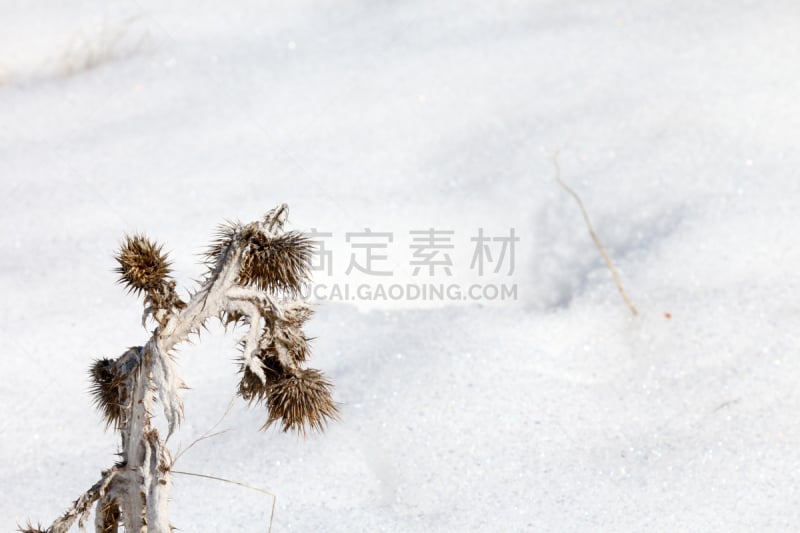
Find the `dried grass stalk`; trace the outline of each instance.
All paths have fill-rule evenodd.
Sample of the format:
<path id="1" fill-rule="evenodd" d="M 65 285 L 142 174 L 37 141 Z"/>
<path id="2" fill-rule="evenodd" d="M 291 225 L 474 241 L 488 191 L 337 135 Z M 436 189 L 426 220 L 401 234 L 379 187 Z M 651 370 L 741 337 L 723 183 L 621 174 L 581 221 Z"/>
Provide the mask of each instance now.
<path id="1" fill-rule="evenodd" d="M 555 169 L 555 176 L 556 180 L 564 190 L 574 198 L 580 209 L 590 235 L 595 245 L 603 258 L 606 265 L 611 273 L 619 292 L 632 314 L 635 316 L 639 313 L 627 294 L 622 283 L 621 278 L 608 253 L 598 237 L 589 217 L 588 213 L 580 196 L 570 187 L 565 183 L 561 177 L 560 166 L 558 162 L 558 152 L 555 152 L 552 159 Z"/>

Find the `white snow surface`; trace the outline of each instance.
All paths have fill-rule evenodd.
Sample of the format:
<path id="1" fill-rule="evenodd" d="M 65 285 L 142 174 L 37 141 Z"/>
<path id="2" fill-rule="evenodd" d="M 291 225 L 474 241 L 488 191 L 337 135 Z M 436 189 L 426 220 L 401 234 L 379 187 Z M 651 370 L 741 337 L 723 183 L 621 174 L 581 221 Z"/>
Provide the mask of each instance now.
<path id="1" fill-rule="evenodd" d="M 114 461 L 118 442 L 91 404 L 87 369 L 93 358 L 117 356 L 150 336 L 140 325 L 141 303 L 115 282 L 113 253 L 125 233 L 141 231 L 165 244 L 184 288 L 204 272 L 197 257 L 223 219 L 254 220 L 281 201 L 290 204 L 292 227 L 332 232 L 335 258 L 348 259 L 344 233 L 369 228 L 397 235 L 388 253 L 397 273 L 385 282 L 410 283 L 408 231 L 433 227 L 457 232 L 452 281 L 471 284 L 469 236 L 479 227 L 496 236 L 514 227 L 519 237 L 514 273 L 491 280 L 518 284 L 516 301 L 321 301 L 308 333 L 316 337 L 311 365 L 331 377 L 343 416 L 324 433 L 305 440 L 273 430 L 258 432 L 266 413 L 238 402 L 219 427 L 230 431 L 194 445 L 174 468 L 238 480 L 278 494 L 273 532 L 796 531 L 800 528 L 800 358 L 798 353 L 800 186 L 800 4 L 794 1 L 374 1 L 5 1 L 0 8 L 0 347 L 0 530 L 9 531 L 29 519 L 49 524 Z M 206 432 L 224 412 L 236 388 L 236 334 L 215 326 L 176 354 L 186 383 L 186 419 L 170 443 L 174 451 Z M 183 531 L 265 531 L 272 499 L 262 494 L 218 481 L 175 475 L 171 521 Z M 640 313 L 631 316 L 590 238 L 576 204 L 554 181 L 551 153 L 558 150 L 564 178 L 581 196 Z M 328 282 L 356 283 L 339 264 Z"/>

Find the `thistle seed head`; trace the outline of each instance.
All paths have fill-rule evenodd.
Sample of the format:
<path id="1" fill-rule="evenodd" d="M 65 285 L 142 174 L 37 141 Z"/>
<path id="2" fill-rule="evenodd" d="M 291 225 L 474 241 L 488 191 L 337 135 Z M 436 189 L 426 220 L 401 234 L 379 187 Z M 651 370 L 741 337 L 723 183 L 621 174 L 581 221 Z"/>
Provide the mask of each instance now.
<path id="1" fill-rule="evenodd" d="M 240 274 L 237 282 L 241 285 L 251 285 L 261 290 L 284 291 L 293 294 L 297 294 L 309 276 L 309 262 L 313 248 L 312 242 L 300 232 L 270 233 L 281 230 L 285 221 L 286 206 L 282 205 L 267 214 L 264 224 L 254 223 L 246 225 L 236 222 L 227 222 L 218 228 L 217 237 L 205 254 L 207 264 L 212 271 L 218 267 L 232 249 L 237 248 L 243 252 L 240 261 Z"/>
<path id="2" fill-rule="evenodd" d="M 170 272 L 170 264 L 166 254 L 162 252 L 162 246 L 141 235 L 126 236 L 126 238 L 116 257 L 119 266 L 115 270 L 120 276 L 118 282 L 126 285 L 129 290 L 139 294 L 143 292 L 150 293 L 155 292 L 165 284 Z"/>
<path id="3" fill-rule="evenodd" d="M 311 241 L 300 232 L 288 232 L 272 237 L 265 234 L 254 224 L 243 229 L 241 236 L 244 252 L 242 257 L 239 282 L 243 285 L 252 285 L 262 290 L 283 291 L 294 294 L 300 292 L 302 285 L 309 277 L 309 262 L 313 248 Z"/>
<path id="4" fill-rule="evenodd" d="M 286 372 L 278 360 L 261 354 L 259 358 L 263 365 L 264 373 L 266 377 L 266 384 L 246 366 L 243 363 L 239 369 L 242 375 L 237 391 L 240 396 L 249 403 L 259 402 L 265 400 L 268 395 L 270 387 L 277 383 Z"/>
<path id="5" fill-rule="evenodd" d="M 268 420 L 262 429 L 266 429 L 274 423 L 280 421 L 282 431 L 286 432 L 292 429 L 305 437 L 307 430 L 316 431 L 323 431 L 328 421 L 337 417 L 338 410 L 331 397 L 332 384 L 325 379 L 322 373 L 314 369 L 304 369 L 295 371 L 284 376 L 269 389 L 267 398 Z"/>
<path id="6" fill-rule="evenodd" d="M 122 417 L 124 398 L 124 379 L 118 373 L 114 360 L 103 358 L 95 361 L 89 372 L 92 382 L 91 392 L 96 406 L 103 414 L 107 427 L 112 425 L 117 428 Z"/>

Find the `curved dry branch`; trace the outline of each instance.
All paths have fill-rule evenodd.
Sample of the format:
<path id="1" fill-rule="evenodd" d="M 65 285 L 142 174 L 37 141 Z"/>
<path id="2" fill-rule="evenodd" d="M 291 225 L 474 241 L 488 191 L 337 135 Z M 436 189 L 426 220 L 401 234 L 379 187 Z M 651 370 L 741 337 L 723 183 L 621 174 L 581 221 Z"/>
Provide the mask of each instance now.
<path id="1" fill-rule="evenodd" d="M 607 267 L 611 273 L 619 292 L 632 314 L 635 316 L 639 313 L 627 294 L 622 283 L 621 278 L 608 253 L 597 235 L 595 231 L 583 202 L 579 195 L 570 187 L 564 182 L 561 176 L 560 166 L 558 162 L 558 152 L 555 152 L 552 157 L 552 161 L 555 168 L 555 179 L 565 191 L 573 197 L 578 205 L 583 217 L 589 233 L 595 245 L 601 254 Z"/>

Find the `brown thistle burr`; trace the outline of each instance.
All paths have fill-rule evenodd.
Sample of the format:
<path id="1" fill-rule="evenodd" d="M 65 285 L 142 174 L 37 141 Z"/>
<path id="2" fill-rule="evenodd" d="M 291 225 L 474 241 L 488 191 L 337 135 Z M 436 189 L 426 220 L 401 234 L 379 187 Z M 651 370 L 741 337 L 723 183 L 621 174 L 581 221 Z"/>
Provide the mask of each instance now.
<path id="1" fill-rule="evenodd" d="M 286 371 L 281 364 L 279 360 L 262 353 L 257 355 L 263 366 L 266 381 L 264 381 L 243 364 L 239 369 L 242 375 L 237 392 L 241 397 L 249 403 L 260 402 L 265 400 L 271 387 L 275 384 Z"/>
<path id="2" fill-rule="evenodd" d="M 119 375 L 115 365 L 115 360 L 104 358 L 95 361 L 89 371 L 92 382 L 91 392 L 96 406 L 103 414 L 107 427 L 112 426 L 117 428 L 123 413 L 124 391 L 124 376 Z"/>
<path id="3" fill-rule="evenodd" d="M 282 291 L 292 294 L 300 293 L 303 283 L 309 278 L 309 261 L 313 248 L 312 242 L 300 232 L 290 232 L 274 235 L 266 234 L 258 223 L 252 223 L 245 226 L 230 222 L 219 227 L 217 239 L 211 246 L 206 254 L 210 268 L 216 265 L 226 251 L 234 244 L 242 249 L 238 284 L 244 286 L 252 286 L 261 290 Z"/>
<path id="4" fill-rule="evenodd" d="M 160 288 L 167 280 L 171 272 L 170 265 L 166 254 L 162 252 L 162 246 L 150 240 L 143 235 L 126 236 L 125 240 L 116 257 L 119 265 L 115 271 L 121 275 L 118 282 L 126 285 L 129 291 L 139 294 L 143 292 L 149 293 Z"/>
<path id="5" fill-rule="evenodd" d="M 118 266 L 115 270 L 120 276 L 117 282 L 126 286 L 130 292 L 137 294 L 146 293 L 145 303 L 151 306 L 151 311 L 159 322 L 163 322 L 163 312 L 174 308 L 178 310 L 185 308 L 186 304 L 177 296 L 175 282 L 171 277 L 171 264 L 166 253 L 163 252 L 163 246 L 152 241 L 143 235 L 139 235 L 127 236 L 116 257 Z"/>
<path id="6" fill-rule="evenodd" d="M 324 378 L 322 373 L 314 369 L 304 369 L 295 371 L 284 376 L 270 388 L 267 400 L 268 418 L 264 429 L 279 421 L 283 432 L 291 430 L 295 431 L 302 435 L 306 434 L 307 430 L 322 431 L 329 420 L 338 418 L 338 410 L 330 395 L 332 384 Z"/>

